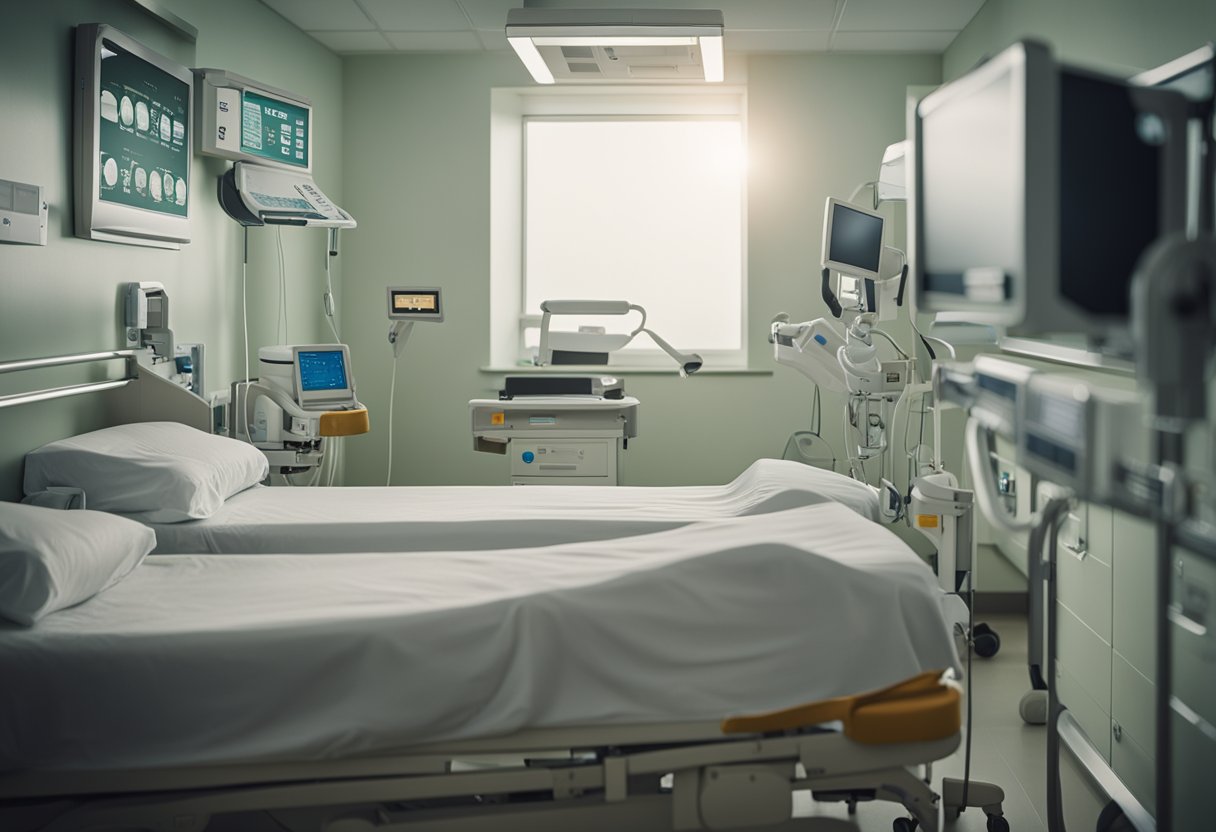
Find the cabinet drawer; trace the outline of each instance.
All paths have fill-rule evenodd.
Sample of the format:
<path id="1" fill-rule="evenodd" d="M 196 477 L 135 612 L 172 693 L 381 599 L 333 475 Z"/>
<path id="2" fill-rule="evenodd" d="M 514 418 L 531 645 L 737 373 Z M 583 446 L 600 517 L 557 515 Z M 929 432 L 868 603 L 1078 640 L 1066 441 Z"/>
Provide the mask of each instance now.
<path id="1" fill-rule="evenodd" d="M 1113 657 L 1112 672 L 1112 720 L 1119 725 L 1124 739 L 1130 738 L 1152 759 L 1155 755 L 1155 686 L 1146 677 L 1133 667 L 1116 650 Z"/>
<path id="2" fill-rule="evenodd" d="M 1111 670 L 1112 652 L 1109 645 L 1062 603 L 1058 603 L 1058 659 L 1104 713 L 1109 714 L 1111 705 Z"/>
<path id="3" fill-rule="evenodd" d="M 1114 536 L 1113 547 L 1113 609 L 1112 644 L 1134 668 L 1151 681 L 1155 681 L 1155 657 L 1156 631 L 1154 613 L 1156 606 L 1156 579 L 1155 575 L 1156 549 L 1154 526 L 1148 522 L 1117 512 L 1113 520 Z"/>
<path id="4" fill-rule="evenodd" d="M 1174 608 L 1170 610 L 1173 672 L 1170 691 L 1211 726 L 1216 726 L 1216 564 L 1185 551 L 1175 551 L 1174 556 Z"/>
<path id="5" fill-rule="evenodd" d="M 1061 547 L 1057 556 L 1058 599 L 1105 642 L 1110 643 L 1112 636 L 1112 571 L 1110 566 L 1091 554 L 1084 551 L 1077 553 Z"/>
<path id="6" fill-rule="evenodd" d="M 1094 747 L 1106 761 L 1110 762 L 1110 719 L 1108 713 L 1086 692 L 1085 688 L 1062 662 L 1056 661 L 1056 676 L 1057 692 L 1061 702 L 1072 714 Z"/>
<path id="7" fill-rule="evenodd" d="M 1129 789 L 1136 798 L 1148 811 L 1153 812 L 1155 805 L 1155 786 L 1156 770 L 1152 757 L 1124 730 L 1120 739 L 1111 741 L 1111 767 L 1118 777 Z"/>

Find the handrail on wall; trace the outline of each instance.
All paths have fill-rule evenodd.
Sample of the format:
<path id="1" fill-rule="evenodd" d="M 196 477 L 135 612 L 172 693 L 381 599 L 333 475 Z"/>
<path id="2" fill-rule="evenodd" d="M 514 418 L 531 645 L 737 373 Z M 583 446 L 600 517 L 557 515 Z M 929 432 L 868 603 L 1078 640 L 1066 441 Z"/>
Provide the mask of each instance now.
<path id="1" fill-rule="evenodd" d="M 91 353 L 82 353 L 5 362 L 0 362 L 0 374 L 65 365 L 124 359 L 125 365 L 123 378 L 95 382 L 91 382 L 0 396 L 0 409 L 8 407 L 88 393 L 113 389 L 124 386 L 137 379 L 138 375 L 136 354 L 134 350 L 113 350 Z"/>

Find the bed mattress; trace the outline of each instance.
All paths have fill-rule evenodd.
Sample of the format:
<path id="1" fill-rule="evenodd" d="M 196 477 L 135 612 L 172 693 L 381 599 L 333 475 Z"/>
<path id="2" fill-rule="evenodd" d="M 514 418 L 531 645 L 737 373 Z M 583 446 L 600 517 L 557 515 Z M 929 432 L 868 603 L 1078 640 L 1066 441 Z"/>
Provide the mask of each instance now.
<path id="1" fill-rule="evenodd" d="M 928 669 L 958 665 L 950 623 L 933 572 L 893 534 L 840 505 L 824 504 L 762 516 L 708 522 L 635 538 L 524 550 L 424 553 L 408 558 L 387 554 L 150 557 L 120 584 L 83 604 L 47 617 L 32 628 L 0 627 L 0 770 L 98 770 L 343 758 L 388 753 L 414 744 L 496 736 L 534 728 L 706 721 L 875 688 Z"/>
<path id="2" fill-rule="evenodd" d="M 190 553 L 283 553 L 386 552 L 491 549 L 549 545 L 647 534 L 699 521 L 753 515 L 827 502 L 838 502 L 877 522 L 879 501 L 873 488 L 843 475 L 789 461 L 760 459 L 727 485 L 684 487 L 505 487 L 501 486 L 288 488 L 256 487 L 233 496 L 210 519 L 153 525 L 157 535 L 157 554 Z"/>

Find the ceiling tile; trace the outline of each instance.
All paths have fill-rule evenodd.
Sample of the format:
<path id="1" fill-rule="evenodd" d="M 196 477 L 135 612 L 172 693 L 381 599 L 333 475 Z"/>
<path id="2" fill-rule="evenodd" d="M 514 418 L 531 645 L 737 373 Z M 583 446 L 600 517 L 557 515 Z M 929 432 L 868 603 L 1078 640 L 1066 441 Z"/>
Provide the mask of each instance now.
<path id="1" fill-rule="evenodd" d="M 306 30 L 337 31 L 373 31 L 376 27 L 362 12 L 353 0 L 262 0 L 270 7 L 301 29 Z"/>
<path id="2" fill-rule="evenodd" d="M 725 39 L 725 47 L 728 52 L 745 52 L 750 53 L 777 52 L 827 51 L 832 33 L 826 31 L 752 30 L 738 30 L 728 29 Z"/>
<path id="3" fill-rule="evenodd" d="M 837 31 L 875 32 L 944 31 L 961 31 L 983 4 L 983 0 L 878 0 L 848 0 L 844 7 Z"/>
<path id="4" fill-rule="evenodd" d="M 468 16 L 475 28 L 479 30 L 503 30 L 506 24 L 507 13 L 510 9 L 524 7 L 524 0 L 454 0 Z"/>
<path id="5" fill-rule="evenodd" d="M 507 49 L 509 45 L 503 29 L 494 29 L 490 30 L 478 29 L 476 33 L 482 44 L 483 48 L 490 51 Z"/>
<path id="6" fill-rule="evenodd" d="M 392 48 L 388 41 L 378 32 L 343 32 L 313 31 L 307 33 L 337 54 L 345 54 L 367 52 L 390 52 Z"/>
<path id="7" fill-rule="evenodd" d="M 837 4 L 836 0 L 718 0 L 712 3 L 705 0 L 693 0 L 688 4 L 695 8 L 717 8 L 722 9 L 727 32 L 747 29 L 778 30 L 782 29 L 807 30 L 831 30 Z M 665 0 L 664 6 L 670 4 Z"/>
<path id="8" fill-rule="evenodd" d="M 865 52 L 918 52 L 941 53 L 951 44 L 959 32 L 953 31 L 914 31 L 910 32 L 837 32 L 832 40 L 831 51 L 838 52 L 846 51 Z"/>
<path id="9" fill-rule="evenodd" d="M 476 34 L 471 31 L 439 32 L 388 32 L 384 33 L 395 49 L 402 51 L 431 52 L 454 51 L 482 51 L 482 45 Z"/>
<path id="10" fill-rule="evenodd" d="M 382 31 L 421 31 L 448 32 L 472 28 L 463 11 L 454 0 L 409 0 L 405 2 L 398 0 L 358 0 L 361 7 Z"/>

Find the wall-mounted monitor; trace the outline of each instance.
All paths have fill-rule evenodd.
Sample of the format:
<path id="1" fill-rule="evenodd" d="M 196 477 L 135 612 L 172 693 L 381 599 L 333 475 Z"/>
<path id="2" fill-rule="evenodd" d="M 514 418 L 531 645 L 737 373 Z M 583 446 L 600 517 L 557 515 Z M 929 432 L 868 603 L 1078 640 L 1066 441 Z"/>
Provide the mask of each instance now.
<path id="1" fill-rule="evenodd" d="M 388 287 L 388 316 L 390 320 L 418 320 L 443 322 L 443 311 L 440 288 Z"/>
<path id="2" fill-rule="evenodd" d="M 910 124 L 914 158 L 909 218 L 914 291 L 919 312 L 952 313 L 968 321 L 1005 327 L 1013 335 L 1083 334 L 1115 344 L 1124 339 L 1130 323 L 1130 285 L 1142 253 L 1163 233 L 1182 230 L 1185 223 L 1187 103 L 1178 93 L 1134 86 L 1126 81 L 1057 63 L 1046 45 L 1030 41 L 1016 44 L 920 101 Z"/>
<path id="3" fill-rule="evenodd" d="M 193 77 L 190 70 L 155 52 L 112 27 L 101 24 L 82 24 L 76 28 L 76 56 L 74 82 L 75 235 L 87 239 L 169 248 L 189 242 L 191 135 Z"/>
<path id="4" fill-rule="evenodd" d="M 198 151 L 203 154 L 310 173 L 312 168 L 312 105 L 308 99 L 220 69 L 196 69 L 198 120 Z"/>
<path id="5" fill-rule="evenodd" d="M 883 246 L 884 219 L 882 215 L 833 198 L 828 198 L 826 203 L 823 233 L 823 266 L 847 276 L 872 280 L 878 279 Z"/>

